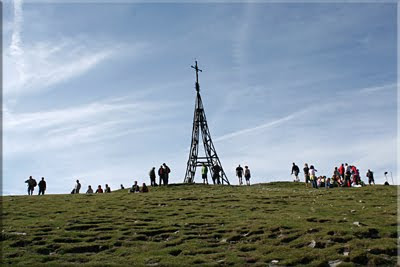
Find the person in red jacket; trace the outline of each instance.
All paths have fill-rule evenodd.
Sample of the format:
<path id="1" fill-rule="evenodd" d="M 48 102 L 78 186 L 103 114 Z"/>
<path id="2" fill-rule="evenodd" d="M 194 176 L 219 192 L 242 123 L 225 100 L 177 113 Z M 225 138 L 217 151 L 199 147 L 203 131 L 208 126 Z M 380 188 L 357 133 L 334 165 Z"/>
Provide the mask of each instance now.
<path id="1" fill-rule="evenodd" d="M 338 171 L 342 180 L 344 180 L 344 172 L 345 174 L 344 164 L 342 163 L 340 167 L 339 166 Z"/>

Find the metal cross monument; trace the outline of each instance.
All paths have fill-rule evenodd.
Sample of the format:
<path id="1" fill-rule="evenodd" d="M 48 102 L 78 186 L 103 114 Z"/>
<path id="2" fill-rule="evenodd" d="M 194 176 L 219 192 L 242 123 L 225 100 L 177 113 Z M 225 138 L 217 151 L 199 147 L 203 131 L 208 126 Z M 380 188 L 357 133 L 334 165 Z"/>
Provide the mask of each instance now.
<path id="1" fill-rule="evenodd" d="M 187 183 L 193 183 L 196 171 L 196 167 L 200 167 L 204 163 L 206 167 L 210 170 L 211 177 L 213 177 L 213 171 L 212 167 L 216 164 L 218 164 L 220 168 L 220 177 L 223 184 L 228 184 L 229 186 L 229 181 L 222 167 L 222 165 L 218 157 L 214 146 L 211 137 L 207 123 L 206 117 L 200 94 L 200 88 L 198 80 L 198 71 L 202 72 L 202 70 L 198 68 L 197 61 L 195 61 L 195 66 L 191 66 L 196 72 L 196 82 L 195 86 L 197 94 L 196 93 L 196 98 L 194 115 L 191 144 L 189 156 L 184 182 Z M 202 139 L 206 156 L 204 157 L 198 157 L 199 138 L 200 129 L 202 134 Z"/>

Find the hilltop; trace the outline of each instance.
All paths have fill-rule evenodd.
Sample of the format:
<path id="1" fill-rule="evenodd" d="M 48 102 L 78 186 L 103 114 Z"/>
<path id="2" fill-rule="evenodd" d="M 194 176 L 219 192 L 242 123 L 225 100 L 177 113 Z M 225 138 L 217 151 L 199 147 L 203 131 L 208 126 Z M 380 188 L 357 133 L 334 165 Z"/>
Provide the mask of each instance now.
<path id="1" fill-rule="evenodd" d="M 317 265 L 322 266 L 385 265 L 396 266 L 397 257 L 397 186 L 375 186 L 359 188 L 307 189 L 303 183 L 283 183 L 258 184 L 248 187 L 229 186 L 173 185 L 167 187 L 151 188 L 148 194 L 128 194 L 126 190 L 119 190 L 109 194 L 93 195 L 2 196 L 2 265 L 39 265 L 82 264 L 102 266 L 138 265 L 143 266 L 186 266 L 253 265 L 257 266 L 274 265 Z"/>

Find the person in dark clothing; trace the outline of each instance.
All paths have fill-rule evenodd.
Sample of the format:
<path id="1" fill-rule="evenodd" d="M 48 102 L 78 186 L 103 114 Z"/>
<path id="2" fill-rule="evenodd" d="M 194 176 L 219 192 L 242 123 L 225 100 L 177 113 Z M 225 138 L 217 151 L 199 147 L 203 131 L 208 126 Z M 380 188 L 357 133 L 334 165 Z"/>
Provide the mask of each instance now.
<path id="1" fill-rule="evenodd" d="M 163 180 L 164 182 L 164 170 L 162 164 L 158 170 L 159 180 L 159 184 L 161 187 Z"/>
<path id="2" fill-rule="evenodd" d="M 171 171 L 169 167 L 164 163 L 163 162 L 164 176 L 163 174 L 164 180 L 164 185 L 168 185 L 169 179 L 169 174 Z"/>
<path id="3" fill-rule="evenodd" d="M 305 180 L 306 187 L 307 187 L 309 182 L 310 182 L 309 169 L 308 165 L 309 164 L 305 163 L 305 167 L 303 168 Z"/>
<path id="4" fill-rule="evenodd" d="M 143 193 L 148 193 L 149 191 L 149 190 L 146 184 L 144 183 L 143 182 L 142 188 L 140 192 Z"/>
<path id="5" fill-rule="evenodd" d="M 295 182 L 299 182 L 299 180 L 298 175 L 300 171 L 298 166 L 293 162 L 291 173 L 292 176 L 294 173 L 295 177 L 295 181 L 294 179 Z"/>
<path id="6" fill-rule="evenodd" d="M 212 168 L 213 173 L 212 177 L 214 185 L 215 184 L 217 180 L 217 184 L 220 184 L 220 174 L 219 174 L 221 170 L 220 166 L 216 163 L 215 164 Z"/>
<path id="7" fill-rule="evenodd" d="M 137 181 L 135 181 L 133 186 L 131 188 L 129 192 L 132 193 L 139 193 L 140 191 L 140 189 L 137 183 Z"/>
<path id="8" fill-rule="evenodd" d="M 245 176 L 246 183 L 249 187 L 250 185 L 250 177 L 251 179 L 250 169 L 247 167 L 249 166 L 245 166 L 244 176 Z"/>
<path id="9" fill-rule="evenodd" d="M 105 191 L 103 192 L 107 193 L 111 193 L 111 189 L 108 185 L 107 183 L 105 186 Z"/>
<path id="10" fill-rule="evenodd" d="M 46 188 L 46 183 L 44 179 L 44 177 L 42 177 L 42 178 L 38 185 L 39 187 L 39 191 L 38 195 L 42 194 L 43 195 L 44 195 Z"/>
<path id="11" fill-rule="evenodd" d="M 239 180 L 239 185 L 242 185 L 243 184 L 242 177 L 243 173 L 243 169 L 240 165 L 239 163 L 239 165 L 236 169 L 236 174 Z"/>
<path id="12" fill-rule="evenodd" d="M 74 194 L 79 194 L 81 188 L 81 184 L 80 184 L 79 180 L 76 180 L 76 184 L 74 190 Z"/>
<path id="13" fill-rule="evenodd" d="M 25 181 L 26 184 L 27 182 L 28 188 L 28 195 L 33 195 L 34 188 L 36 187 L 37 183 L 35 179 L 34 180 L 32 176 L 30 176 L 28 180 Z"/>
<path id="14" fill-rule="evenodd" d="M 368 170 L 366 175 L 368 178 L 368 182 L 370 186 L 372 182 L 374 185 L 375 185 L 373 172 L 369 169 Z"/>
<path id="15" fill-rule="evenodd" d="M 121 190 L 125 189 L 122 183 L 120 186 L 120 189 L 123 189 Z"/>
<path id="16" fill-rule="evenodd" d="M 149 173 L 149 175 L 151 182 L 151 186 L 157 186 L 156 182 L 156 178 L 155 167 L 152 167 L 152 168 Z"/>

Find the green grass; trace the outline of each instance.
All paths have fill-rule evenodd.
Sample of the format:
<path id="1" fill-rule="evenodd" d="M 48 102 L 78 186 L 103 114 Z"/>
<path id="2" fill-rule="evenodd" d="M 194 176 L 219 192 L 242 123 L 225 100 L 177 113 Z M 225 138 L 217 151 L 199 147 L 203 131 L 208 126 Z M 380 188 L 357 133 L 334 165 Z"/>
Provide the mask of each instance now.
<path id="1" fill-rule="evenodd" d="M 8 196 L 2 198 L 2 216 L 3 230 L 1 236 L 2 250 L 2 265 L 57 265 L 86 264 L 92 266 L 119 266 L 123 265 L 156 266 L 186 266 L 195 265 L 204 266 L 237 265 L 267 266 L 275 259 L 278 265 L 300 265 L 329 266 L 329 262 L 340 261 L 342 266 L 367 265 L 384 265 L 395 266 L 397 262 L 397 186 L 379 186 L 359 188 L 312 189 L 298 183 L 271 183 L 247 187 L 228 186 L 178 185 L 151 189 L 149 194 L 128 194 L 127 189 L 100 195 L 82 195 Z"/>

